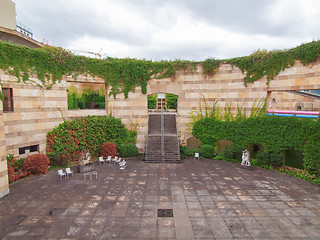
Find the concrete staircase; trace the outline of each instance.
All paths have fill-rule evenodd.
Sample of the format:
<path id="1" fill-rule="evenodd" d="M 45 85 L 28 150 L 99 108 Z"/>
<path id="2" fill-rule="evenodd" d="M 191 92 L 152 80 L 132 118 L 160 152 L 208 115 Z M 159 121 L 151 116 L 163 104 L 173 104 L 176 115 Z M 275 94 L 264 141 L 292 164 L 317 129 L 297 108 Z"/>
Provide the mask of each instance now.
<path id="1" fill-rule="evenodd" d="M 154 163 L 164 162 L 169 163 L 181 163 L 180 154 L 180 149 L 178 141 L 177 131 L 176 124 L 176 113 L 169 113 L 165 112 L 163 117 L 164 121 L 163 137 L 164 145 L 164 155 L 162 156 L 161 144 L 162 140 L 161 127 L 161 113 L 150 113 L 149 115 L 148 132 L 148 136 L 146 153 L 145 162 Z"/>

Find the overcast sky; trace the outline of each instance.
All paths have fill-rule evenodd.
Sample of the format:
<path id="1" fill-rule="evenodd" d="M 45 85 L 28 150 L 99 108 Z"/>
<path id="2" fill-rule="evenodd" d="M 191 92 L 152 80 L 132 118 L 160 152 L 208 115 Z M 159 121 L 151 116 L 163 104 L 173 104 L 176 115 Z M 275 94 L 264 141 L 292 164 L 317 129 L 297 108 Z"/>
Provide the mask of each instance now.
<path id="1" fill-rule="evenodd" d="M 204 60 L 208 58 L 224 59 L 248 55 L 258 49 L 265 49 L 270 50 L 291 48 L 313 40 L 320 40 L 320 0 L 315 0 L 13 0 L 16 4 L 17 20 L 31 28 L 35 39 L 41 41 L 45 39 L 51 45 L 62 47 L 71 50 L 75 49 L 79 51 L 100 53 L 104 56 L 122 58 L 126 57 L 142 59 L 162 60 L 167 59 Z"/>

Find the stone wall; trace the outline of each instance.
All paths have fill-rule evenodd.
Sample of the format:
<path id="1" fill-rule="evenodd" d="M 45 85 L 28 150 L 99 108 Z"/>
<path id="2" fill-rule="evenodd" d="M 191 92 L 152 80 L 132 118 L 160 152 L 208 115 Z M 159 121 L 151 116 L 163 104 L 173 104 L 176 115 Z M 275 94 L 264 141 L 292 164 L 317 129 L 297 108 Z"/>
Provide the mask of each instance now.
<path id="1" fill-rule="evenodd" d="M 0 198 L 1 198 L 9 193 L 8 171 L 7 169 L 6 150 L 5 138 L 4 129 L 3 107 L 3 106 L 4 105 L 0 104 Z M 0 90 L 2 90 L 1 84 L 0 86 Z"/>
<path id="2" fill-rule="evenodd" d="M 304 66 L 298 61 L 294 66 L 280 73 L 275 79 L 270 82 L 270 86 L 268 88 L 266 77 L 260 80 L 249 84 L 246 88 L 243 83 L 244 74 L 239 69 L 228 64 L 221 64 L 217 73 L 211 76 L 204 75 L 200 66 L 193 72 L 179 71 L 174 79 L 153 79 L 148 82 L 147 91 L 147 95 L 163 92 L 178 95 L 177 120 L 179 134 L 181 143 L 185 144 L 187 139 L 191 137 L 187 124 L 191 120 L 190 115 L 192 111 L 199 110 L 200 99 L 205 99 L 208 105 L 212 106 L 213 102 L 218 101 L 218 105 L 223 109 L 226 105 L 231 107 L 232 111 L 236 112 L 238 106 L 245 106 L 245 110 L 249 115 L 253 105 L 267 98 L 267 108 L 277 110 L 296 110 L 297 106 L 301 105 L 303 110 L 309 110 L 320 111 L 319 100 L 312 99 L 287 92 L 293 90 L 320 89 L 320 63 L 309 66 Z M 141 151 L 144 150 L 147 131 L 148 116 L 147 107 L 147 96 L 142 94 L 140 88 L 136 88 L 135 93 L 130 93 L 128 99 L 125 99 L 123 94 L 119 94 L 116 99 L 109 97 L 109 110 L 117 117 L 121 117 L 127 124 L 131 121 L 136 121 L 140 127 L 138 133 L 138 146 Z"/>
<path id="3" fill-rule="evenodd" d="M 52 130 L 52 128 L 63 121 L 63 117 L 67 117 L 67 94 L 64 82 L 54 86 L 49 91 L 41 88 L 29 85 L 24 85 L 16 83 L 3 83 L 3 87 L 12 88 L 13 92 L 14 112 L 4 112 L 4 126 L 5 138 L 7 150 L 7 154 L 12 154 L 20 158 L 25 157 L 30 153 L 19 153 L 19 149 L 30 146 L 34 146 L 38 145 L 38 152 L 45 153 L 46 143 L 46 135 L 48 131 Z"/>
<path id="4" fill-rule="evenodd" d="M 221 108 L 227 105 L 234 111 L 240 106 L 244 105 L 248 115 L 255 102 L 267 98 L 268 109 L 279 110 L 296 110 L 298 104 L 303 106 L 302 110 L 320 110 L 319 100 L 312 99 L 289 93 L 290 90 L 320 89 L 320 61 L 309 66 L 304 66 L 298 61 L 294 66 L 282 72 L 267 87 L 266 78 L 249 84 L 246 88 L 243 83 L 244 76 L 239 69 L 228 64 L 222 64 L 216 74 L 209 76 L 203 74 L 200 66 L 193 72 L 179 71 L 174 79 L 150 79 L 147 88 L 147 94 L 142 94 L 140 86 L 130 93 L 127 99 L 122 94 L 118 94 L 116 98 L 108 97 L 110 89 L 106 86 L 106 109 L 99 110 L 95 109 L 67 110 L 67 94 L 66 89 L 73 84 L 81 89 L 85 86 L 91 86 L 95 89 L 101 89 L 104 85 L 104 79 L 79 76 L 76 81 L 71 76 L 66 76 L 50 90 L 43 89 L 36 86 L 18 83 L 16 78 L 8 75 L 0 70 L 0 79 L 4 88 L 13 88 L 14 111 L 3 113 L 1 104 L 0 113 L 0 167 L 0 197 L 8 193 L 8 184 L 6 154 L 13 154 L 17 157 L 26 157 L 29 153 L 19 154 L 19 148 L 39 145 L 38 151 L 44 153 L 46 145 L 46 133 L 65 120 L 69 120 L 90 115 L 106 115 L 111 114 L 120 119 L 129 129 L 138 130 L 137 145 L 141 152 L 144 151 L 147 134 L 148 122 L 147 95 L 161 92 L 178 95 L 177 120 L 180 141 L 183 145 L 191 136 L 187 126 L 192 111 L 199 110 L 200 99 L 205 98 L 209 106 L 218 99 L 218 103 Z"/>

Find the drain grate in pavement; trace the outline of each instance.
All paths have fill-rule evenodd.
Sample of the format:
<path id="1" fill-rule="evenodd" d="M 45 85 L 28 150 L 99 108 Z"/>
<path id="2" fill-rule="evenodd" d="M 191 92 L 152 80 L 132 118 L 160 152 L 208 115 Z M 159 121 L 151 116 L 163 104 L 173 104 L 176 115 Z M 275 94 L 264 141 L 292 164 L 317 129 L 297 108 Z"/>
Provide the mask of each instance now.
<path id="1" fill-rule="evenodd" d="M 28 217 L 29 216 L 23 215 L 17 215 L 19 216 L 14 216 L 10 217 L 7 221 L 8 224 L 13 225 L 18 225 Z"/>
<path id="2" fill-rule="evenodd" d="M 158 217 L 173 217 L 173 209 L 158 209 Z"/>

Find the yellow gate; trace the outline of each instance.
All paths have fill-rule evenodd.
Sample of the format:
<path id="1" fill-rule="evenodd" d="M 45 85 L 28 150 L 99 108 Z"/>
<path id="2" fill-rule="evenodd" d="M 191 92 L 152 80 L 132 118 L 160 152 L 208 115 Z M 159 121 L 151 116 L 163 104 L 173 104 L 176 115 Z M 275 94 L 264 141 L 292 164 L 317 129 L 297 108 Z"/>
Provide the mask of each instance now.
<path id="1" fill-rule="evenodd" d="M 164 93 L 158 93 L 156 109 L 159 110 L 163 109 L 166 110 L 167 108 L 166 94 Z"/>

